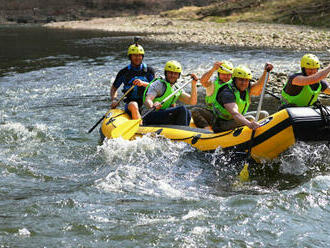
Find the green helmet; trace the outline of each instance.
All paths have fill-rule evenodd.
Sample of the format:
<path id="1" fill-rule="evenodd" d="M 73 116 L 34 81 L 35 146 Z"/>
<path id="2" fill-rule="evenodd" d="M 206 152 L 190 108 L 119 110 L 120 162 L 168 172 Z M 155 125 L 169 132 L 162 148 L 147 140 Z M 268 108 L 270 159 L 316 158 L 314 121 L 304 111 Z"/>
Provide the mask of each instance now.
<path id="1" fill-rule="evenodd" d="M 317 69 L 320 68 L 320 62 L 317 56 L 316 56 L 312 54 L 306 54 L 302 57 L 301 62 L 301 68 L 313 69 Z"/>

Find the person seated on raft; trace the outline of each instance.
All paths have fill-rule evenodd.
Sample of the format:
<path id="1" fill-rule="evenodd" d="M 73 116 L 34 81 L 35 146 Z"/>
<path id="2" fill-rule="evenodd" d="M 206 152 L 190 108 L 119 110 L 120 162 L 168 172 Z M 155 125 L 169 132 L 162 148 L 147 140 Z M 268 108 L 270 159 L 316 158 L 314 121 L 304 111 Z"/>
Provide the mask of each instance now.
<path id="1" fill-rule="evenodd" d="M 231 80 L 232 75 L 233 71 L 233 65 L 231 62 L 223 60 L 225 61 L 219 61 L 215 62 L 213 66 L 210 70 L 203 74 L 200 80 L 201 84 L 205 88 L 206 92 L 205 103 L 206 101 L 206 107 L 196 107 L 192 109 L 192 117 L 195 125 L 199 128 L 204 128 L 208 130 L 212 131 L 212 125 L 215 120 L 216 116 L 213 112 L 213 107 L 212 100 L 215 96 L 217 89 L 223 84 Z M 214 82 L 210 81 L 211 77 L 216 70 L 218 72 L 217 77 Z"/>
<path id="2" fill-rule="evenodd" d="M 273 64 L 266 63 L 264 67 L 264 72 L 257 82 L 253 83 L 251 82 L 252 76 L 250 69 L 245 66 L 241 65 L 237 67 L 233 70 L 232 79 L 216 88 L 216 89 L 209 103 L 213 105 L 213 112 L 216 117 L 212 127 L 215 133 L 233 129 L 238 127 L 245 126 L 245 125 L 254 130 L 261 126 L 255 119 L 253 115 L 256 111 L 247 113 L 250 103 L 250 95 L 257 96 L 261 94 L 267 71 L 270 72 L 273 68 Z M 270 115 L 265 111 L 260 111 L 260 120 Z"/>
<path id="3" fill-rule="evenodd" d="M 195 105 L 197 102 L 197 86 L 196 86 L 198 79 L 195 74 L 191 74 L 192 81 L 191 84 L 191 95 L 181 90 L 168 100 L 162 104 L 160 102 L 168 96 L 178 88 L 176 83 L 180 76 L 182 71 L 182 68 L 179 62 L 173 60 L 167 62 L 164 69 L 165 79 L 161 78 L 157 78 L 152 81 L 147 87 L 144 93 L 144 103 L 146 107 L 150 108 L 154 108 L 157 110 L 151 112 L 143 118 L 144 125 L 180 125 L 189 126 L 191 119 L 191 114 L 189 110 L 184 106 L 179 106 L 175 107 L 176 100 L 179 100 L 186 104 Z"/>
<path id="4" fill-rule="evenodd" d="M 110 92 L 111 104 L 111 108 L 115 108 L 118 104 L 117 95 L 117 91 L 121 84 L 124 84 L 123 89 L 123 93 L 129 90 L 133 85 L 137 85 L 130 93 L 126 96 L 125 103 L 125 112 L 129 113 L 132 117 L 132 119 L 141 119 L 140 110 L 143 104 L 143 93 L 145 89 L 149 82 L 153 80 L 155 76 L 154 69 L 142 62 L 145 54 L 143 47 L 136 42 L 136 43 L 129 46 L 127 54 L 131 62 L 129 65 L 119 71 L 111 88 Z"/>
<path id="5" fill-rule="evenodd" d="M 323 80 L 321 80 L 325 78 L 329 75 L 330 71 L 330 64 L 322 70 L 318 71 L 320 67 L 320 62 L 317 56 L 310 54 L 305 54 L 301 60 L 301 73 L 296 73 L 289 76 L 287 83 L 283 87 L 281 95 L 282 104 L 280 107 L 280 109 L 293 106 L 304 107 L 313 105 L 317 100 L 320 93 L 322 92 L 326 94 L 330 95 L 330 84 Z"/>

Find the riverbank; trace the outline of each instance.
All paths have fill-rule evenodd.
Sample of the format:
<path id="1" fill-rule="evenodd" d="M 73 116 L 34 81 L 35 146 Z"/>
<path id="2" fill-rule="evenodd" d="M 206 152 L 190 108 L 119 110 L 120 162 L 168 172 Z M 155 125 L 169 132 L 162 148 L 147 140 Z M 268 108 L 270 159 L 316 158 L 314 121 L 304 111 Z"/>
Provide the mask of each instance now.
<path id="1" fill-rule="evenodd" d="M 167 43 L 190 43 L 202 45 L 211 45 L 248 48 L 283 49 L 307 51 L 319 51 L 330 52 L 330 30 L 305 26 L 286 25 L 282 24 L 238 23 L 220 23 L 200 21 L 190 21 L 153 15 L 149 16 L 126 17 L 101 18 L 84 21 L 79 21 L 59 22 L 47 24 L 44 26 L 51 28 L 78 29 L 91 30 L 102 30 L 116 32 L 130 32 L 143 34 L 143 39 L 148 40 Z M 279 94 L 283 86 L 283 82 L 287 81 L 287 75 L 280 73 L 272 73 L 271 83 L 268 89 L 275 93 Z M 330 61 L 322 61 L 327 65 Z"/>
<path id="2" fill-rule="evenodd" d="M 238 47 L 291 49 L 295 50 L 318 51 L 326 51 L 330 52 L 330 29 L 301 26 L 278 24 L 245 23 L 239 22 L 222 23 L 208 22 L 193 20 L 182 20 L 154 15 L 149 16 L 143 15 L 144 16 L 128 17 L 100 18 L 84 21 L 55 22 L 44 25 L 51 28 L 90 29 L 95 29 L 119 32 L 136 32 L 144 34 L 146 39 L 163 42 L 178 43 L 194 43 L 208 45 L 233 46 Z"/>

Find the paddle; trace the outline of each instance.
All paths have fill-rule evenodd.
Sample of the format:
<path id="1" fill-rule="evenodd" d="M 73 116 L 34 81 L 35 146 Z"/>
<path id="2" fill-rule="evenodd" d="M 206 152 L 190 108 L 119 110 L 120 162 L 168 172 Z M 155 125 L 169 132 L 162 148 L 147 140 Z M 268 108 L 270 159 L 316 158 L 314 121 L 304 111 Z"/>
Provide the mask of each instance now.
<path id="1" fill-rule="evenodd" d="M 116 108 L 119 104 L 129 92 L 133 90 L 133 88 L 137 85 L 132 85 L 125 93 L 117 102 L 115 106 L 113 107 Z M 89 133 L 91 133 L 101 121 L 105 118 L 106 118 L 106 115 L 103 115 L 98 121 L 88 132 Z"/>
<path id="2" fill-rule="evenodd" d="M 249 173 L 248 169 L 249 165 L 248 161 L 251 157 L 251 151 L 253 143 L 253 141 L 256 130 L 253 130 L 251 136 L 248 149 L 247 158 L 239 175 L 240 181 L 245 182 L 249 180 Z M 269 76 L 269 71 L 267 70 L 264 84 L 262 90 L 257 109 L 256 117 L 256 121 L 258 121 L 260 115 L 261 109 L 262 104 L 265 92 L 266 84 L 268 80 Z"/>
<path id="3" fill-rule="evenodd" d="M 114 138 L 121 137 L 125 139 L 129 139 L 133 137 L 134 133 L 135 134 L 139 127 L 139 125 L 143 118 L 156 109 L 154 108 L 152 108 L 144 114 L 141 118 L 142 119 L 130 120 L 129 120 L 120 125 L 114 129 L 112 130 L 111 135 Z M 166 101 L 175 95 L 178 91 L 182 90 L 185 86 L 189 84 L 190 82 L 188 81 L 181 86 L 168 96 L 164 99 L 161 102 L 161 104 L 165 103 Z"/>
<path id="4" fill-rule="evenodd" d="M 277 99 L 277 100 L 281 100 L 282 99 L 278 96 L 269 91 L 266 90 L 265 93 L 268 94 L 273 97 Z"/>

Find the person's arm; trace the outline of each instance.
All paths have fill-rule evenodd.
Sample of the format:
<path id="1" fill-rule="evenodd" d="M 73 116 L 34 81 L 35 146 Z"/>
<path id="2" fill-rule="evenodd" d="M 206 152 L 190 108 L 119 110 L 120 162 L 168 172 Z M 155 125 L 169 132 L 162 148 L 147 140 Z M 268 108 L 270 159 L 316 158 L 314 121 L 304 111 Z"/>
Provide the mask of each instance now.
<path id="1" fill-rule="evenodd" d="M 251 129 L 255 130 L 259 127 L 261 126 L 258 122 L 254 121 L 250 121 L 244 117 L 241 113 L 239 113 L 238 107 L 236 103 L 226 103 L 228 104 L 224 104 L 224 106 L 228 112 L 232 115 L 234 120 L 239 123 L 243 125 L 247 126 Z"/>
<path id="2" fill-rule="evenodd" d="M 195 105 L 197 104 L 197 83 L 198 79 L 196 75 L 195 74 L 191 74 L 192 79 L 191 84 L 191 93 L 190 95 L 184 92 L 180 95 L 179 100 L 184 103 L 186 104 Z"/>
<path id="3" fill-rule="evenodd" d="M 153 102 L 156 97 L 163 94 L 160 93 L 164 90 L 162 86 L 163 86 L 161 82 L 157 81 L 156 81 L 150 85 L 147 92 L 146 93 L 146 98 L 144 104 L 147 108 L 151 109 L 152 108 L 160 109 L 163 106 L 158 102 Z"/>
<path id="4" fill-rule="evenodd" d="M 110 97 L 111 105 L 110 103 L 111 108 L 115 108 L 118 102 L 117 95 L 117 91 L 123 82 L 123 80 L 125 73 L 125 69 L 123 69 L 119 71 L 110 89 Z"/>
<path id="5" fill-rule="evenodd" d="M 330 83 L 325 83 L 327 84 L 327 88 L 322 92 L 329 95 L 330 95 Z"/>
<path id="6" fill-rule="evenodd" d="M 115 107 L 117 104 L 117 89 L 114 85 L 114 84 L 111 86 L 110 93 L 111 108 L 115 108 Z"/>
<path id="7" fill-rule="evenodd" d="M 314 74 L 309 76 L 305 76 L 301 75 L 296 77 L 292 80 L 292 84 L 295 85 L 301 86 L 310 85 L 318 82 L 323 79 L 327 77 L 330 72 L 330 63 L 327 67 L 321 70 Z"/>
<path id="8" fill-rule="evenodd" d="M 154 103 L 153 101 L 155 97 L 151 95 L 147 95 L 144 103 L 146 107 L 150 109 L 154 107 Z"/>
<path id="9" fill-rule="evenodd" d="M 220 62 L 215 62 L 213 66 L 210 70 L 203 74 L 200 80 L 200 81 L 202 85 L 202 86 L 206 88 L 211 86 L 212 82 L 211 83 L 210 79 L 214 72 L 218 70 L 220 67 L 222 63 Z"/>
<path id="10" fill-rule="evenodd" d="M 329 87 L 324 91 L 322 92 L 326 94 L 329 95 L 330 95 L 330 87 Z"/>
<path id="11" fill-rule="evenodd" d="M 149 86 L 147 85 L 150 83 L 139 79 L 135 79 L 132 83 L 135 85 L 145 87 Z"/>
<path id="12" fill-rule="evenodd" d="M 251 87 L 250 91 L 250 95 L 259 96 L 261 94 L 263 86 L 264 85 L 267 72 L 269 72 L 273 69 L 273 65 L 269 63 L 266 63 L 264 69 L 262 76 L 259 78 L 257 82 L 252 84 Z M 269 81 L 269 78 L 268 79 Z"/>

